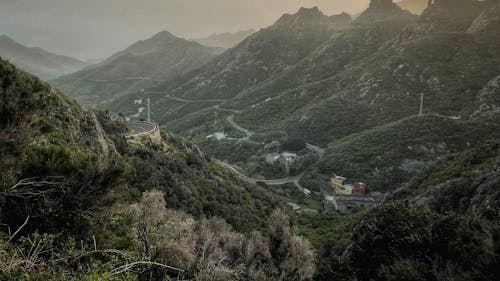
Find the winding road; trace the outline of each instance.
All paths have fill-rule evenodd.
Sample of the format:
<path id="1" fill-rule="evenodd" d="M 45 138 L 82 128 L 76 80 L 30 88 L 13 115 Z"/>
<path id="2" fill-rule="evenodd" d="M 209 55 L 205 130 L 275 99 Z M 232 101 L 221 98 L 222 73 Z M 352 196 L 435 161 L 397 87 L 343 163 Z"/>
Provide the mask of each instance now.
<path id="1" fill-rule="evenodd" d="M 221 166 L 228 168 L 230 170 L 239 177 L 243 181 L 255 184 L 255 183 L 260 182 L 264 183 L 270 186 L 281 185 L 289 183 L 293 183 L 299 187 L 301 187 L 299 183 L 300 179 L 302 178 L 303 174 L 300 174 L 296 176 L 287 178 L 270 180 L 264 179 L 259 179 L 251 178 L 243 174 L 239 171 L 233 166 L 227 163 L 218 160 L 215 162 Z"/>
<path id="2" fill-rule="evenodd" d="M 219 104 L 209 107 L 216 110 L 234 113 L 226 118 L 228 123 L 237 130 L 244 133 L 246 137 L 240 138 L 229 138 L 232 140 L 250 142 L 248 143 L 260 144 L 249 139 L 255 134 L 255 133 L 238 125 L 234 120 L 234 115 L 241 113 L 241 110 L 227 109 L 222 108 L 219 106 L 227 100 L 220 99 L 198 100 L 189 100 L 172 96 L 166 92 L 150 92 L 154 94 L 166 94 L 166 98 L 179 102 L 192 103 L 197 103 L 218 102 Z M 227 168 L 235 174 L 242 180 L 254 184 L 258 182 L 264 183 L 270 186 L 275 186 L 290 183 L 295 184 L 298 188 L 303 189 L 300 182 L 305 173 L 305 172 L 295 176 L 281 179 L 257 179 L 246 176 L 233 166 L 219 160 L 215 160 L 217 164 Z M 128 127 L 131 131 L 129 136 L 133 136 L 151 132 L 157 128 L 155 124 L 144 122 L 129 123 Z M 325 150 L 319 147 L 307 143 L 306 148 L 319 154 L 319 158 L 318 162 L 322 159 L 325 153 Z M 314 164 L 310 166 L 316 165 Z"/>

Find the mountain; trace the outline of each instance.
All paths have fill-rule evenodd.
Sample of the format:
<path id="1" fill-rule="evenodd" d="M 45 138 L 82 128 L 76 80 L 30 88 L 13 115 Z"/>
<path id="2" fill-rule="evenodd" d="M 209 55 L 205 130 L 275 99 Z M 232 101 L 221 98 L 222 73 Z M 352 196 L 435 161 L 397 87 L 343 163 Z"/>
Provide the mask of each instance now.
<path id="1" fill-rule="evenodd" d="M 397 17 L 408 17 L 408 11 L 402 11 L 401 7 L 400 7 L 391 0 L 371 0 L 369 6 L 370 7 L 363 12 L 355 20 L 360 23 L 367 23 L 371 22 L 384 21 Z"/>
<path id="2" fill-rule="evenodd" d="M 126 49 L 115 54 L 98 64 L 86 68 L 82 70 L 56 79 L 51 81 L 52 85 L 56 86 L 70 96 L 87 105 L 98 107 L 107 102 L 111 102 L 118 97 L 131 93 L 138 92 L 145 88 L 153 86 L 159 81 L 167 82 L 203 65 L 220 53 L 220 49 L 207 47 L 175 36 L 168 32 L 164 31 L 146 40 L 137 42 Z"/>
<path id="3" fill-rule="evenodd" d="M 397 5 L 401 7 L 401 8 L 409 11 L 417 15 L 421 15 L 424 10 L 428 7 L 428 0 L 402 0 L 404 1 L 400 1 L 396 2 Z"/>
<path id="4" fill-rule="evenodd" d="M 40 206 L 27 204 L 21 195 L 18 200 L 15 193 L 11 194 L 2 193 L 2 204 L 9 204 L 0 207 L 2 221 L 13 223 L 31 213 L 34 219 L 32 227 L 39 223 L 45 223 L 45 228 L 62 226 L 45 221 L 61 215 L 62 208 L 80 208 L 91 209 L 99 204 L 98 197 L 113 189 L 128 186 L 128 191 L 158 189 L 168 194 L 167 203 L 173 208 L 180 208 L 197 215 L 204 213 L 214 212 L 223 217 L 237 211 L 237 205 L 245 205 L 252 202 L 253 191 L 247 190 L 221 168 L 217 168 L 197 147 L 186 143 L 174 136 L 164 133 L 158 133 L 155 138 L 141 140 L 137 142 L 126 141 L 127 128 L 118 116 L 86 109 L 45 83 L 30 75 L 16 70 L 17 69 L 1 59 L 0 64 L 0 73 L 2 92 L 0 99 L 0 121 L 1 162 L 0 184 L 3 191 L 23 179 L 52 178 L 65 181 L 63 193 L 54 191 L 47 200 L 45 209 L 32 210 Z M 235 219 L 234 227 L 250 227 L 252 219 L 241 219 L 247 215 L 240 213 Z M 218 195 L 230 197 L 236 205 L 224 203 L 224 199 L 217 199 Z M 52 208 L 62 199 L 67 200 L 68 205 Z M 75 218 L 68 212 L 67 223 Z M 50 188 L 50 184 L 38 186 L 41 189 Z M 97 200 L 97 201 L 84 203 L 77 200 Z M 21 188 L 13 192 L 22 192 Z M 213 190 L 219 190 L 213 195 Z M 228 207 L 233 209 L 230 213 Z"/>
<path id="5" fill-rule="evenodd" d="M 231 99 L 239 94 L 252 89 L 283 72 L 305 58 L 310 53 L 326 41 L 336 32 L 346 27 L 352 21 L 348 15 L 342 14 L 336 17 L 329 17 L 321 12 L 317 7 L 309 9 L 302 8 L 295 14 L 285 14 L 271 26 L 255 33 L 233 48 L 228 50 L 209 63 L 169 83 L 163 83 L 151 90 L 153 92 L 165 92 L 165 94 L 156 94 L 151 95 L 154 108 L 172 108 L 155 116 L 156 120 L 165 120 L 174 119 L 197 110 L 186 108 L 194 106 L 199 109 L 213 107 L 213 102 L 194 104 L 187 104 L 173 100 L 165 95 L 166 94 L 194 100 Z M 112 109 L 120 112 L 131 110 L 127 103 L 131 96 L 110 105 Z"/>
<path id="6" fill-rule="evenodd" d="M 265 280 L 310 280 L 314 273 L 314 252 L 309 242 L 296 232 L 288 215 L 280 210 L 270 211 L 276 203 L 261 186 L 242 184 L 224 168 L 211 160 L 195 146 L 157 129 L 133 136 L 120 116 L 111 113 L 88 110 L 45 83 L 0 59 L 0 234 L 2 238 L 0 259 L 2 280 L 83 280 L 87 279 L 132 280 L 161 280 L 175 278 L 182 274 L 183 278 L 200 279 L 205 275 L 220 280 Z M 34 258 L 28 265 L 23 254 L 35 245 L 36 251 L 28 254 Z M 67 266 L 77 260 L 78 267 Z"/>
<path id="7" fill-rule="evenodd" d="M 495 114 L 499 104 L 495 94 L 499 70 L 498 35 L 495 31 L 498 26 L 498 4 L 494 1 L 437 1 L 418 17 L 402 9 L 391 1 L 374 1 L 352 24 L 343 14 L 333 18 L 346 19 L 338 30 L 332 18 L 323 14 L 317 9 L 302 9 L 294 15 L 285 15 L 272 26 L 255 33 L 233 49 L 227 51 L 213 61 L 171 83 L 161 85 L 149 93 L 132 97 L 150 97 L 152 101 L 153 118 L 160 121 L 164 127 L 183 135 L 217 157 L 231 161 L 257 177 L 270 170 L 266 164 L 266 145 L 275 141 L 281 144 L 291 140 L 315 144 L 326 149 L 325 157 L 339 155 L 334 150 L 352 135 L 367 133 L 363 138 L 371 139 L 370 130 L 378 128 L 388 128 L 402 120 L 412 120 L 408 126 L 419 126 L 418 122 L 425 119 L 412 119 L 419 111 L 423 93 L 423 114 L 456 118 L 471 122 L 460 122 L 460 130 L 450 131 L 451 137 L 458 139 L 462 130 L 472 130 L 477 123 L 479 140 L 491 139 L 486 132 L 490 128 L 478 119 L 482 115 Z M 378 154 L 372 153 L 373 159 L 358 162 L 354 156 L 335 171 L 331 170 L 331 160 L 324 157 L 318 167 L 327 167 L 314 186 L 325 185 L 332 173 L 342 173 L 371 182 L 378 188 L 385 190 L 394 188 L 421 170 L 415 171 L 398 179 L 395 172 L 383 185 L 379 180 L 384 174 L 371 178 L 376 171 Z M 413 158 L 412 151 L 398 151 L 395 145 L 393 162 L 388 161 L 384 170 L 399 170 L 406 161 L 420 163 L 419 157 Z M 131 112 L 124 101 L 119 100 L 110 107 L 117 111 Z M 216 132 L 226 132 L 227 139 L 217 142 L 205 138 Z M 449 122 L 437 122 L 438 132 L 448 132 Z M 396 135 L 395 142 L 408 140 L 419 135 Z M 372 171 L 363 175 L 347 172 L 347 167 L 360 171 Z M 429 143 L 433 147 L 440 145 L 437 140 L 445 136 L 439 135 Z M 461 146 L 448 152 L 456 152 L 468 147 Z M 311 177 L 318 176 L 312 168 Z M 352 149 L 360 149 L 353 144 Z"/>
<path id="8" fill-rule="evenodd" d="M 229 32 L 217 34 L 213 34 L 205 38 L 193 39 L 192 40 L 201 44 L 205 46 L 213 47 L 217 47 L 227 49 L 234 47 L 246 38 L 256 32 L 254 31 L 256 30 L 250 29 L 249 30 L 245 30 L 232 33 Z"/>
<path id="9" fill-rule="evenodd" d="M 76 59 L 51 53 L 37 47 L 30 48 L 22 45 L 16 42 L 8 36 L 2 35 L 0 38 L 0 56 L 9 60 L 20 68 L 24 70 L 40 77 L 45 80 L 49 80 L 81 69 L 88 65 L 87 63 L 80 61 Z"/>

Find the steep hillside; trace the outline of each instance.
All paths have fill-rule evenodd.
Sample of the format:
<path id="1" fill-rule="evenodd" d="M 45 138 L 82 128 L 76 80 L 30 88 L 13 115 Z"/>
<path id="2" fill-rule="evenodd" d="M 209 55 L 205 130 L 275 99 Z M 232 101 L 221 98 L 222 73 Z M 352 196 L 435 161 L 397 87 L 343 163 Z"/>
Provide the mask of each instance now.
<path id="1" fill-rule="evenodd" d="M 438 212 L 454 212 L 464 214 L 469 214 L 486 205 L 498 206 L 500 198 L 500 145 L 494 141 L 483 145 L 479 145 L 473 148 L 460 153 L 450 155 L 439 161 L 430 167 L 397 190 L 397 192 L 391 196 L 391 200 L 405 199 L 410 201 L 417 206 L 424 206 L 429 208 Z"/>
<path id="2" fill-rule="evenodd" d="M 316 280 L 348 280 L 353 275 L 360 280 L 496 280 L 499 272 L 497 264 L 500 257 L 498 252 L 500 228 L 499 190 L 500 184 L 500 153 L 498 139 L 493 142 L 483 144 L 459 153 L 448 155 L 412 179 L 388 199 L 384 205 L 354 216 L 339 218 L 322 217 L 326 221 L 332 221 L 331 226 L 315 217 L 312 221 L 322 223 L 319 229 L 313 229 L 314 233 L 321 233 L 325 230 L 330 230 L 320 238 L 329 239 L 320 255 Z M 344 235 L 345 231 L 351 231 L 352 235 Z"/>
<path id="3" fill-rule="evenodd" d="M 103 200 L 114 201 L 135 195 L 140 191 L 155 189 L 164 192 L 166 202 L 173 208 L 181 209 L 196 216 L 204 215 L 225 217 L 236 229 L 248 229 L 259 225 L 265 217 L 266 209 L 273 204 L 264 197 L 264 191 L 239 184 L 234 178 L 200 152 L 198 148 L 170 135 L 162 133 L 153 138 L 147 138 L 133 142 L 125 140 L 127 129 L 118 117 L 88 110 L 32 76 L 19 71 L 5 61 L 1 61 L 0 138 L 0 158 L 1 218 L 3 223 L 16 226 L 30 214 L 31 218 L 30 228 L 39 228 L 48 231 L 73 227 L 81 233 L 89 229 L 83 225 L 96 223 L 92 217 L 80 217 L 87 212 L 100 212 L 107 204 Z"/>
<path id="4" fill-rule="evenodd" d="M 369 184 L 371 190 L 378 191 L 392 191 L 396 189 L 402 184 L 423 172 L 437 160 L 450 154 L 460 152 L 500 138 L 500 123 L 497 115 L 469 120 L 458 120 L 454 117 L 450 117 L 434 115 L 414 116 L 402 120 L 346 137 L 328 146 L 324 158 L 304 177 L 304 184 L 311 186 L 325 186 L 329 178 L 334 175 L 339 175 Z"/>
<path id="5" fill-rule="evenodd" d="M 213 34 L 207 37 L 203 38 L 193 39 L 193 41 L 197 42 L 205 46 L 213 47 L 217 47 L 227 49 L 231 48 L 237 45 L 241 42 L 246 38 L 256 32 L 252 28 L 250 30 L 246 30 L 240 31 L 233 33 L 228 32 L 219 34 Z"/>
<path id="6" fill-rule="evenodd" d="M 51 53 L 36 47 L 31 48 L 21 45 L 3 34 L 0 38 L 0 56 L 10 61 L 23 70 L 38 76 L 45 80 L 53 79 L 59 76 L 71 73 L 81 69 L 88 65 L 84 62 L 80 61 L 76 59 Z"/>
<path id="7" fill-rule="evenodd" d="M 499 4 L 495 1 L 479 1 L 467 0 L 456 1 L 438 0 L 418 18 L 389 1 L 373 1 L 368 9 L 346 29 L 333 32 L 301 59 L 291 61 L 287 67 L 275 69 L 275 73 L 268 74 L 264 71 L 249 73 L 259 68 L 250 63 L 221 70 L 223 65 L 238 65 L 239 59 L 230 60 L 230 54 L 272 30 L 280 30 L 281 22 L 287 20 L 286 26 L 291 26 L 300 19 L 307 18 L 312 23 L 325 22 L 326 18 L 314 10 L 302 10 L 294 16 L 284 16 L 276 25 L 254 35 L 233 50 L 226 53 L 214 62 L 189 74 L 188 78 L 199 77 L 163 94 L 150 94 L 153 101 L 153 118 L 162 121 L 165 127 L 184 135 L 220 157 L 250 155 L 265 156 L 264 146 L 274 140 L 280 142 L 296 139 L 324 147 L 333 147 L 347 136 L 389 124 L 418 114 L 423 96 L 423 113 L 467 120 L 481 131 L 481 138 L 488 138 L 485 132 L 499 123 L 493 118 L 490 123 L 469 119 L 496 112 L 499 106 L 497 96 L 500 55 L 498 27 Z M 360 162 L 345 159 L 335 172 L 331 167 L 328 173 L 344 173 L 357 178 L 370 178 L 379 189 L 391 189 L 415 174 L 410 173 L 400 178 L 401 174 L 397 173 L 379 182 L 384 173 L 372 178 L 377 161 L 374 157 Z M 236 141 L 225 140 L 218 146 L 205 137 L 216 132 L 223 132 Z M 255 83 L 240 83 L 239 74 L 258 78 Z M 436 132 L 447 131 L 449 122 L 436 122 Z M 262 54 L 263 45 L 256 51 L 242 53 L 241 58 Z M 241 157 L 233 160 L 244 167 L 254 165 L 256 161 L 250 160 L 247 164 Z M 287 31 L 286 34 L 300 37 L 301 32 Z M 288 50 L 290 45 L 277 47 L 272 50 Z M 220 64 L 222 58 L 226 58 L 234 64 Z M 437 134 L 432 143 L 437 145 L 441 137 Z M 349 172 L 347 166 L 365 173 Z M 396 152 L 403 160 L 405 151 Z M 389 169 L 398 169 L 400 163 Z M 406 140 L 394 136 L 399 142 Z M 462 146 L 455 151 L 468 148 Z M 451 134 L 455 139 L 461 136 Z"/>
<path id="8" fill-rule="evenodd" d="M 174 136 L 156 131 L 145 134 L 124 136 L 128 130 L 120 117 L 108 112 L 96 112 L 87 110 L 31 75 L 17 70 L 14 66 L 0 59 L 0 254 L 0 280 L 109 280 L 113 281 L 162 280 L 222 280 L 277 281 L 286 280 L 310 281 L 315 272 L 314 251 L 310 243 L 298 234 L 289 216 L 281 210 L 270 211 L 276 204 L 266 191 L 258 186 L 243 185 L 203 154 L 198 148 Z"/>
<path id="9" fill-rule="evenodd" d="M 252 87 L 293 65 L 304 58 L 312 51 L 330 37 L 337 28 L 332 19 L 322 13 L 316 7 L 311 9 L 301 8 L 295 15 L 285 14 L 273 25 L 254 34 L 232 49 L 227 51 L 215 60 L 203 67 L 184 77 L 178 82 L 179 86 L 175 88 L 170 87 L 166 84 L 161 85 L 158 89 L 172 89 L 169 93 L 191 99 L 231 98 L 242 91 Z M 344 28 L 343 24 L 339 29 Z"/>
<path id="10" fill-rule="evenodd" d="M 137 92 L 154 85 L 160 81 L 167 82 L 203 65 L 209 61 L 222 51 L 218 48 L 210 48 L 175 36 L 164 30 L 151 38 L 137 43 L 96 65 L 66 76 L 51 81 L 52 85 L 56 86 L 70 96 L 87 105 L 99 107 L 129 93 Z"/>

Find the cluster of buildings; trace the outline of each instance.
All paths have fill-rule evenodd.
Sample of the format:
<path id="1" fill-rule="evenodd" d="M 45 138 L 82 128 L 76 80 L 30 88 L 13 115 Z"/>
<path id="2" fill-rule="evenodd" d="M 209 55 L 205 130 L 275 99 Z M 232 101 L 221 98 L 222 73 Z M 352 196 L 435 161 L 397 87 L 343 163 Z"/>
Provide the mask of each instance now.
<path id="1" fill-rule="evenodd" d="M 384 200 L 385 194 L 377 192 L 368 193 L 367 185 L 364 183 L 356 182 L 352 184 L 348 183 L 346 178 L 337 176 L 331 178 L 330 185 L 333 191 L 333 193 L 324 196 L 324 206 L 326 211 L 334 211 L 344 213 L 371 207 L 377 206 Z"/>
<path id="2" fill-rule="evenodd" d="M 298 159 L 298 155 L 296 153 L 284 152 L 282 153 L 270 153 L 266 155 L 266 161 L 267 163 L 272 165 L 279 161 L 290 164 L 294 162 Z"/>

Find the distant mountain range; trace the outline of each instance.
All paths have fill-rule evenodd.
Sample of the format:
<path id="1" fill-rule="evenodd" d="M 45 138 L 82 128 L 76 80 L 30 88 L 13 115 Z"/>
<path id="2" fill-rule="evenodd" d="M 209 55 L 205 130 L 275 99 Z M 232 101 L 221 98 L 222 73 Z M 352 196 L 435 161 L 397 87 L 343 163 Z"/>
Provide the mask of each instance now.
<path id="1" fill-rule="evenodd" d="M 211 47 L 218 47 L 226 49 L 232 48 L 238 44 L 256 31 L 252 29 L 248 30 L 244 30 L 233 33 L 228 32 L 217 34 L 213 34 L 207 37 L 203 38 L 193 39 L 193 40 L 203 45 Z"/>
<path id="2" fill-rule="evenodd" d="M 1 280 L 79 280 L 88 276 L 92 279 L 162 280 L 179 278 L 193 280 L 315 280 L 498 280 L 500 213 L 500 0 L 436 0 L 418 17 L 389 0 L 372 0 L 369 7 L 354 20 L 345 13 L 328 17 L 316 8 L 300 9 L 296 14 L 285 14 L 271 26 L 254 33 L 240 43 L 218 55 L 220 48 L 210 48 L 163 32 L 82 71 L 57 80 L 81 100 L 126 114 L 137 113 L 136 99 L 151 98 L 152 117 L 158 126 L 146 122 L 128 123 L 119 113 L 89 110 L 37 78 L 0 59 L 0 226 L 0 236 L 6 238 L 0 247 Z M 349 185 L 360 186 L 363 181 L 368 189 L 348 192 Z M 345 206 L 346 214 L 339 214 L 327 206 Z M 145 125 L 153 130 L 139 134 L 134 128 Z M 331 185 L 341 178 L 346 177 L 341 190 Z M 270 211 L 278 206 L 288 211 Z M 294 212 L 293 221 L 285 213 Z"/>
<path id="3" fill-rule="evenodd" d="M 129 100 L 145 97 L 152 98 L 153 118 L 172 131 L 184 135 L 221 159 L 229 158 L 241 166 L 254 166 L 267 153 L 262 142 L 298 139 L 325 147 L 327 157 L 310 172 L 310 178 L 316 179 L 336 173 L 366 181 L 372 181 L 375 189 L 390 189 L 422 170 L 430 163 L 428 150 L 434 151 L 436 157 L 463 150 L 477 141 L 497 137 L 486 132 L 495 130 L 497 122 L 476 130 L 478 139 L 472 135 L 465 137 L 460 133 L 485 124 L 483 117 L 497 114 L 500 101 L 495 96 L 500 69 L 498 3 L 494 1 L 452 0 L 438 0 L 419 17 L 402 9 L 390 0 L 373 0 L 369 8 L 353 21 L 347 13 L 328 17 L 315 8 L 299 10 L 296 14 L 283 16 L 273 25 L 255 33 L 236 46 L 199 68 L 178 78 L 159 85 L 142 93 L 117 100 L 109 105 L 112 110 L 128 113 L 134 112 Z M 365 139 L 378 139 L 371 134 L 381 135 L 380 144 L 387 143 L 386 138 L 403 142 L 418 139 L 410 150 L 395 145 L 380 151 L 365 151 L 362 144 Z M 237 139 L 251 131 L 251 138 L 235 144 L 229 140 L 215 143 L 204 137 L 218 131 L 227 133 L 230 138 Z M 423 138 L 419 133 L 420 121 L 441 129 L 434 133 L 447 132 L 447 141 L 442 142 L 442 137 L 427 136 Z M 422 93 L 425 118 L 418 117 Z M 353 138 L 354 134 L 363 134 L 360 139 Z M 356 156 L 370 154 L 371 159 Z M 337 165 L 332 165 L 331 159 L 338 159 Z M 378 144 L 371 144 L 366 149 L 375 148 Z M 417 144 L 426 149 L 414 149 Z M 411 128 L 406 135 L 404 128 Z M 380 166 L 378 159 L 385 159 Z"/>
<path id="4" fill-rule="evenodd" d="M 84 104 L 95 107 L 104 102 L 111 102 L 117 97 L 136 92 L 154 85 L 160 81 L 165 83 L 178 77 L 205 64 L 223 51 L 223 49 L 203 46 L 198 43 L 186 40 L 175 36 L 168 32 L 163 31 L 149 39 L 135 43 L 126 49 L 115 54 L 96 65 L 93 65 L 82 70 L 53 80 L 51 84 L 61 89 L 68 95 L 77 99 Z"/>
<path id="5" fill-rule="evenodd" d="M 69 57 L 51 53 L 38 47 L 27 47 L 15 41 L 11 38 L 3 34 L 0 38 L 0 56 L 5 59 L 7 59 L 21 69 L 38 76 L 45 80 L 53 79 L 59 76 L 71 73 L 83 68 L 88 65 L 88 63 Z"/>

